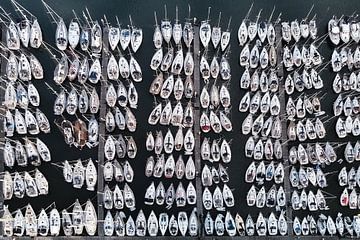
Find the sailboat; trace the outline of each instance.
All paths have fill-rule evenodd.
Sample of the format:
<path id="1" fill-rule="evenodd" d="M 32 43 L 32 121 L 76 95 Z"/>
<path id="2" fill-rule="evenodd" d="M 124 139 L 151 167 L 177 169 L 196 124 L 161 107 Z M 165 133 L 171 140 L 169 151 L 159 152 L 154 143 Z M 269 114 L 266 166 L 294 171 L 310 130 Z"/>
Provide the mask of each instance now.
<path id="1" fill-rule="evenodd" d="M 159 228 L 159 226 L 161 222 L 161 220 L 158 221 L 156 214 L 155 215 L 154 211 L 151 211 L 151 212 L 147 221 L 147 225 L 148 231 L 150 236 L 157 236 Z M 161 217 L 161 214 L 160 215 Z M 161 228 L 160 229 L 161 231 Z"/>
<path id="2" fill-rule="evenodd" d="M 25 218 L 25 234 L 30 237 L 36 237 L 38 232 L 38 230 L 37 226 L 38 222 L 34 211 L 31 205 L 29 203 L 26 207 L 24 218 Z"/>
<path id="3" fill-rule="evenodd" d="M 211 8 L 209 6 L 208 11 L 208 16 L 207 20 L 202 21 L 200 27 L 199 32 L 200 30 L 200 39 L 202 44 L 204 48 L 207 48 L 209 43 L 211 39 L 211 27 L 209 23 L 209 19 L 210 11 Z"/>
<path id="4" fill-rule="evenodd" d="M 107 211 L 104 222 L 104 235 L 107 236 L 112 236 L 114 232 L 114 220 L 112 216 L 110 211 Z"/>
<path id="5" fill-rule="evenodd" d="M 51 236 L 58 236 L 60 231 L 60 215 L 56 208 L 54 208 L 50 211 L 49 218 L 49 231 Z"/>
<path id="6" fill-rule="evenodd" d="M 89 199 L 86 203 L 84 211 L 84 225 L 87 233 L 91 236 L 95 235 L 97 228 L 97 215 L 94 207 L 90 200 Z"/>

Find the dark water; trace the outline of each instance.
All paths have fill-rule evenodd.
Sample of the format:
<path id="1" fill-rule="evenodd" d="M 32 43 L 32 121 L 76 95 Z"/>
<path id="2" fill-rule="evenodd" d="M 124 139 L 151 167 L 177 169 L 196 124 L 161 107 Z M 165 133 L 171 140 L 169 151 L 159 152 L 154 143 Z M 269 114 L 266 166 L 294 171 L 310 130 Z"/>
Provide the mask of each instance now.
<path id="1" fill-rule="evenodd" d="M 62 16 L 67 24 L 73 17 L 71 9 L 75 10 L 78 14 L 87 6 L 93 19 L 101 19 L 105 13 L 110 22 L 115 23 L 115 15 L 124 24 L 129 24 L 128 14 L 131 14 L 134 24 L 142 28 L 144 35 L 143 44 L 136 54 L 136 58 L 142 67 L 143 75 L 143 81 L 136 85 L 139 95 L 139 105 L 138 110 L 134 112 L 138 120 L 138 130 L 133 134 L 139 149 L 136 159 L 130 161 L 135 171 L 134 183 L 129 184 L 135 193 L 137 210 L 132 214 L 135 218 L 139 208 L 143 209 L 147 217 L 152 208 L 143 205 L 144 191 L 151 181 L 144 176 L 144 168 L 146 160 L 149 154 L 145 151 L 145 133 L 151 129 L 145 120 L 148 116 L 153 106 L 153 97 L 147 92 L 153 78 L 153 71 L 148 67 L 153 53 L 152 35 L 154 27 L 153 11 L 158 11 L 158 19 L 163 18 L 163 5 L 167 5 L 169 19 L 175 19 L 175 5 L 179 7 L 179 18 L 184 19 L 188 15 L 187 4 L 191 5 L 191 14 L 201 20 L 207 18 L 207 6 L 211 7 L 210 17 L 215 24 L 219 11 L 222 12 L 221 28 L 226 28 L 228 18 L 232 15 L 231 34 L 231 47 L 230 62 L 232 70 L 231 91 L 233 132 L 227 135 L 227 139 L 232 139 L 232 161 L 228 166 L 230 181 L 228 185 L 232 188 L 235 199 L 235 206 L 230 210 L 233 214 L 237 212 L 244 217 L 249 213 L 256 215 L 260 211 L 254 207 L 250 208 L 246 206 L 246 194 L 251 185 L 244 184 L 244 174 L 251 160 L 244 157 L 243 147 L 247 138 L 241 135 L 241 124 L 246 115 L 237 111 L 238 104 L 244 92 L 239 90 L 238 81 L 243 71 L 238 64 L 238 58 L 240 51 L 237 40 L 237 30 L 252 1 L 219 0 L 207 1 L 109 1 L 84 0 L 78 1 L 69 0 L 55 1 L 46 1 Z M 259 10 L 263 9 L 261 18 L 266 19 L 270 14 L 274 5 L 276 6 L 274 17 L 281 12 L 283 20 L 301 19 L 306 15 L 312 4 L 315 4 L 312 14 L 317 13 L 319 36 L 325 34 L 327 21 L 333 15 L 350 15 L 360 7 L 360 1 L 354 0 L 350 1 L 255 1 L 253 10 L 250 17 L 254 19 Z M 66 208 L 74 202 L 77 197 L 82 203 L 91 198 L 96 205 L 96 193 L 83 190 L 77 190 L 63 180 L 61 169 L 49 164 L 44 163 L 39 168 L 49 181 L 50 191 L 49 195 L 35 198 L 15 199 L 4 204 L 10 204 L 10 211 L 25 206 L 29 201 L 37 214 L 42 209 L 55 202 L 58 209 Z M 53 162 L 61 162 L 80 158 L 85 159 L 89 157 L 97 159 L 97 149 L 79 151 L 64 144 L 63 138 L 56 126 L 52 123 L 52 133 L 47 135 L 42 134 L 38 136 L 47 144 L 51 151 Z M 44 86 L 43 81 L 47 81 L 53 86 L 52 76 L 55 62 L 50 59 L 46 51 L 42 49 L 33 53 L 40 59 L 45 71 L 45 80 L 33 82 L 41 94 L 41 109 L 48 117 L 51 123 L 55 120 L 52 109 L 55 96 Z M 38 18 L 43 31 L 44 40 L 49 43 L 54 43 L 55 24 L 51 22 L 40 0 L 19 1 Z M 327 68 L 321 73 L 325 86 L 322 91 L 330 93 L 322 100 L 322 107 L 331 117 L 332 113 L 332 103 L 336 97 L 332 92 L 331 86 L 334 75 Z M 326 212 L 334 217 L 338 211 L 343 211 L 347 214 L 355 215 L 356 211 L 350 211 L 345 208 L 340 208 L 338 199 L 328 199 L 327 202 L 331 210 Z M 324 190 L 338 196 L 343 192 L 337 185 L 337 174 L 332 174 L 327 177 L 329 187 Z M 335 121 L 331 121 L 326 126 L 328 135 L 325 140 L 336 141 L 336 134 L 334 130 Z M 325 59 L 329 59 L 331 52 L 328 40 L 321 46 L 320 51 Z M 1 0 L 0 5 L 10 13 L 14 18 L 18 18 L 8 0 Z M 325 168 L 324 173 L 339 170 L 340 165 L 336 163 L 331 166 Z M 342 159 L 343 147 L 338 152 L 338 156 Z M 158 208 L 156 212 L 162 212 L 164 208 Z M 295 213 L 302 216 L 306 214 L 306 212 Z M 263 213 L 271 211 L 264 208 Z M 31 170 L 31 167 L 23 170 Z M 24 169 L 16 169 L 20 172 Z"/>

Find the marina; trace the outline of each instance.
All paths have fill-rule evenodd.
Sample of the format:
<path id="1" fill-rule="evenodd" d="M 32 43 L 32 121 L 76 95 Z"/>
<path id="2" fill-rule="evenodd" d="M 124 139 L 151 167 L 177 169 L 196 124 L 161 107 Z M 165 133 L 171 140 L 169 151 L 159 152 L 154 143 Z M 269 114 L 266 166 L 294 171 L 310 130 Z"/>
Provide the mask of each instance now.
<path id="1" fill-rule="evenodd" d="M 8 0 L 0 4 L 0 18 L 2 30 L 0 95 L 1 103 L 1 182 L 0 207 L 2 211 L 0 233 L 2 237 L 37 238 L 125 238 L 133 238 L 264 239 L 298 238 L 305 239 L 344 239 L 360 237 L 360 175 L 359 112 L 360 24 L 352 6 L 336 2 L 299 4 L 281 1 L 274 6 L 264 2 L 245 2 L 235 6 L 219 1 L 204 4 L 157 1 L 151 4 L 143 2 L 117 4 L 114 0 L 103 6 L 94 0 L 74 3 L 39 0 L 34 6 L 24 1 Z"/>

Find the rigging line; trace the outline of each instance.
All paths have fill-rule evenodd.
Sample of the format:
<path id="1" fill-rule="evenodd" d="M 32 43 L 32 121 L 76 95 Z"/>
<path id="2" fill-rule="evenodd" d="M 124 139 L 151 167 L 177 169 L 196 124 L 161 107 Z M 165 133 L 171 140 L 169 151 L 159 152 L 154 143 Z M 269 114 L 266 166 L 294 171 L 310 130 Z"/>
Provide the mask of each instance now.
<path id="1" fill-rule="evenodd" d="M 55 23 L 58 24 L 58 22 L 62 19 L 48 4 L 43 0 L 41 0 L 43 4 L 47 11 L 47 12 Z M 56 18 L 57 16 L 57 20 Z"/>

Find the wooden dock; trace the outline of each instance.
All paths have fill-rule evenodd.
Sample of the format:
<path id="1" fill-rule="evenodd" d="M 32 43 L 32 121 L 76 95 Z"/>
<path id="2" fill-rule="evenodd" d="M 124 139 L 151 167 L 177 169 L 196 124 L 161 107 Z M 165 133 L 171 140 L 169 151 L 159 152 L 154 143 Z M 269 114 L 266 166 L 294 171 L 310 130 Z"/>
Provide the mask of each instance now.
<path id="1" fill-rule="evenodd" d="M 4 105 L 3 104 L 4 99 L 5 95 L 6 82 L 2 81 L 0 81 L 0 126 L 4 126 L 5 116 L 6 110 Z M 2 188 L 3 190 L 3 179 L 1 179 L 0 184 L 1 193 L 0 194 L 0 217 L 3 217 L 4 203 L 4 198 Z M 6 59 L 2 56 L 1 57 L 1 77 L 3 77 L 6 72 L 6 63 L 7 63 Z M 0 143 L 3 147 L 4 146 L 5 140 L 5 129 L 2 127 L 0 127 Z M 6 44 L 6 26 L 3 24 L 1 24 L 2 30 L 2 43 Z M 4 158 L 0 163 L 0 172 L 3 173 L 4 171 Z M 0 236 L 3 236 L 3 224 L 1 220 L 0 223 Z M 0 156 L 3 156 L 3 148 L 0 148 Z"/>
<path id="2" fill-rule="evenodd" d="M 97 191 L 97 210 L 98 224 L 98 228 L 97 232 L 99 237 L 104 237 L 104 227 L 103 229 L 104 221 L 104 208 L 103 203 L 104 181 L 104 157 L 105 131 L 106 107 L 107 109 L 106 103 L 107 81 L 107 69 L 106 67 L 108 63 L 109 57 L 108 27 L 104 25 L 103 30 L 103 37 L 102 60 L 102 76 L 100 82 L 101 84 L 100 101 L 99 130 L 98 160 L 98 167 L 97 172 L 98 170 Z"/>
<path id="3" fill-rule="evenodd" d="M 194 67 L 194 73 L 193 77 L 194 85 L 194 130 L 195 143 L 194 152 L 196 175 L 196 182 L 197 204 L 197 208 L 199 228 L 198 235 L 200 237 L 204 236 L 203 220 L 204 216 L 203 214 L 202 193 L 202 187 L 201 174 L 202 170 L 201 163 L 201 153 L 200 151 L 201 147 L 201 143 L 200 116 L 201 112 L 200 105 L 200 101 L 199 97 L 201 89 L 200 88 L 200 80 L 201 82 L 200 73 L 200 45 L 199 28 L 194 19 L 194 39 L 193 43 Z"/>
<path id="4" fill-rule="evenodd" d="M 289 179 L 289 173 L 288 148 L 287 128 L 286 109 L 286 93 L 284 87 L 285 76 L 284 75 L 284 70 L 282 61 L 282 57 L 283 51 L 282 42 L 281 25 L 279 24 L 275 26 L 276 37 L 277 69 L 277 75 L 280 79 L 279 84 L 279 90 L 280 112 L 280 119 L 282 124 L 281 128 L 281 140 L 283 157 L 284 173 L 284 187 L 286 198 L 286 203 L 291 203 L 291 189 Z M 286 216 L 289 221 L 287 221 L 288 225 L 288 236 L 293 238 L 292 215 L 292 206 L 287 204 L 286 207 Z"/>

